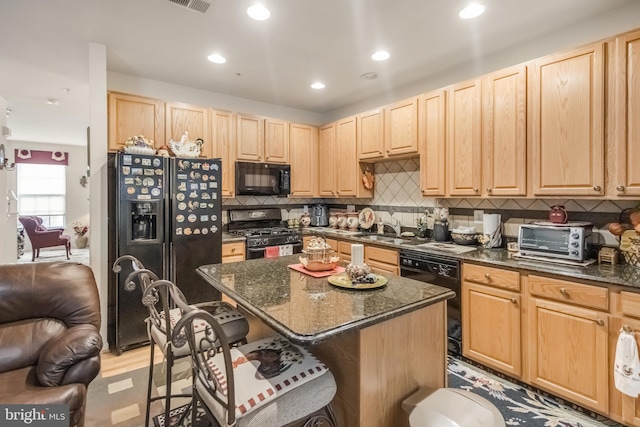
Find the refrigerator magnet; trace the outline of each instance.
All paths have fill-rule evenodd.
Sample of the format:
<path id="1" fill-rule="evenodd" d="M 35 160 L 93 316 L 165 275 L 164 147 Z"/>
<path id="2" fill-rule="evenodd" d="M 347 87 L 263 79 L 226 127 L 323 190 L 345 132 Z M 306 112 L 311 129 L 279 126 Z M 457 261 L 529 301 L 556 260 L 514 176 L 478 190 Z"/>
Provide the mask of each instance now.
<path id="1" fill-rule="evenodd" d="M 210 198 L 209 194 L 207 193 L 203 193 L 202 195 L 202 199 L 205 200 L 209 200 Z"/>
<path id="2" fill-rule="evenodd" d="M 204 235 L 208 234 L 209 230 L 209 229 L 205 227 L 203 228 L 202 229 L 202 234 Z"/>
<path id="3" fill-rule="evenodd" d="M 149 189 L 147 188 L 141 188 L 140 190 L 141 194 L 147 194 L 149 193 Z"/>
<path id="4" fill-rule="evenodd" d="M 220 169 L 219 168 L 218 164 L 213 164 L 211 168 L 212 169 L 216 171 Z"/>
<path id="5" fill-rule="evenodd" d="M 190 223 L 192 223 L 196 221 L 197 220 L 197 216 L 194 214 L 190 214 L 187 219 Z"/>
<path id="6" fill-rule="evenodd" d="M 126 175 L 130 174 L 131 170 L 132 169 L 128 166 L 123 166 L 122 168 L 122 172 L 125 176 Z"/>
<path id="7" fill-rule="evenodd" d="M 211 219 L 212 221 L 216 221 L 217 219 L 217 215 L 213 214 L 215 215 L 211 215 Z"/>
<path id="8" fill-rule="evenodd" d="M 132 156 L 130 155 L 123 155 L 122 157 L 123 165 L 129 165 L 129 167 L 132 163 Z"/>
<path id="9" fill-rule="evenodd" d="M 127 185 L 133 185 L 134 183 L 134 179 L 132 178 L 125 178 L 124 180 L 124 184 Z"/>
<path id="10" fill-rule="evenodd" d="M 200 183 L 200 189 L 203 190 L 207 190 L 207 184 L 205 183 Z"/>
<path id="11" fill-rule="evenodd" d="M 179 223 L 185 222 L 184 221 L 184 215 L 180 214 L 179 213 L 176 217 L 176 221 Z"/>
<path id="12" fill-rule="evenodd" d="M 192 234 L 192 232 L 191 228 L 188 227 L 184 229 L 184 235 L 188 235 L 187 236 Z"/>
<path id="13" fill-rule="evenodd" d="M 158 188 L 154 188 L 151 190 L 151 194 L 154 196 L 159 196 L 160 194 L 160 189 Z"/>
<path id="14" fill-rule="evenodd" d="M 190 190 L 197 190 L 199 188 L 198 183 L 190 183 L 190 187 L 189 185 Z"/>
<path id="15" fill-rule="evenodd" d="M 211 208 L 215 207 L 214 206 L 214 203 L 208 203 L 208 207 Z"/>
<path id="16" fill-rule="evenodd" d="M 143 185 L 149 187 L 153 187 L 155 184 L 155 182 L 153 178 L 147 177 L 143 179 Z"/>
<path id="17" fill-rule="evenodd" d="M 134 180 L 134 184 L 137 186 L 141 186 L 143 181 L 142 180 L 141 178 L 137 177 L 135 177 Z"/>
<path id="18" fill-rule="evenodd" d="M 143 173 L 142 168 L 131 168 L 131 171 L 133 175 L 143 175 Z"/>
<path id="19" fill-rule="evenodd" d="M 197 201 L 193 201 L 193 207 L 197 209 L 198 207 L 199 209 L 199 202 Z"/>
<path id="20" fill-rule="evenodd" d="M 188 179 L 188 175 L 186 174 L 177 174 L 177 179 L 181 180 L 185 180 Z"/>
<path id="21" fill-rule="evenodd" d="M 192 168 L 195 169 L 200 169 L 201 167 L 201 163 L 199 162 L 195 162 L 192 164 Z"/>
<path id="22" fill-rule="evenodd" d="M 210 231 L 213 233 L 214 233 L 218 230 L 217 226 L 214 225 L 210 227 Z"/>
<path id="23" fill-rule="evenodd" d="M 178 201 L 182 201 L 186 198 L 185 197 L 184 193 L 178 193 L 176 196 L 176 197 Z"/>
<path id="24" fill-rule="evenodd" d="M 147 158 L 143 158 L 141 163 L 144 166 L 151 166 L 151 159 Z"/>
<path id="25" fill-rule="evenodd" d="M 186 191 L 186 184 L 185 182 L 181 182 L 178 187 L 178 190 L 181 191 Z"/>
<path id="26" fill-rule="evenodd" d="M 217 193 L 212 193 L 211 195 L 212 199 L 217 199 Z"/>
<path id="27" fill-rule="evenodd" d="M 219 188 L 218 187 L 218 183 L 214 181 L 213 181 L 209 183 L 209 187 L 213 189 Z"/>
<path id="28" fill-rule="evenodd" d="M 186 209 L 186 204 L 184 202 L 180 202 L 179 204 L 178 202 L 178 208 L 179 210 L 183 210 Z"/>
<path id="29" fill-rule="evenodd" d="M 155 174 L 155 170 L 153 169 L 146 169 L 145 167 L 144 171 L 144 175 L 147 176 L 151 176 Z"/>
<path id="30" fill-rule="evenodd" d="M 160 159 L 156 158 L 154 159 L 153 160 L 153 166 L 157 168 L 158 167 L 159 167 L 161 163 Z"/>
<path id="31" fill-rule="evenodd" d="M 163 175 L 163 170 L 161 169 L 155 169 L 155 174 L 158 175 Z"/>
<path id="32" fill-rule="evenodd" d="M 140 158 L 137 158 L 137 157 L 133 159 L 133 162 L 136 164 L 140 164 Z"/>
<path id="33" fill-rule="evenodd" d="M 194 190 L 195 191 L 191 191 L 191 193 L 189 195 L 190 198 L 197 198 L 198 196 L 197 192 Z"/>
<path id="34" fill-rule="evenodd" d="M 205 163 L 202 164 L 202 170 L 207 171 L 210 169 L 210 164 L 205 162 Z"/>
<path id="35" fill-rule="evenodd" d="M 201 232 L 201 230 L 197 228 L 193 230 L 193 234 L 195 235 L 199 235 Z"/>
<path id="36" fill-rule="evenodd" d="M 128 187 L 127 189 L 127 193 L 130 194 L 134 194 L 135 192 L 135 188 L 133 187 Z"/>
<path id="37" fill-rule="evenodd" d="M 209 178 L 208 175 L 204 175 L 203 174 L 202 179 L 204 182 L 208 181 Z"/>
<path id="38" fill-rule="evenodd" d="M 182 235 L 183 233 L 183 231 L 181 227 L 180 228 L 176 228 L 175 232 L 177 236 L 178 235 Z"/>
<path id="39" fill-rule="evenodd" d="M 207 215 L 201 215 L 200 217 L 200 221 L 203 222 L 207 222 L 209 220 L 209 216 Z"/>

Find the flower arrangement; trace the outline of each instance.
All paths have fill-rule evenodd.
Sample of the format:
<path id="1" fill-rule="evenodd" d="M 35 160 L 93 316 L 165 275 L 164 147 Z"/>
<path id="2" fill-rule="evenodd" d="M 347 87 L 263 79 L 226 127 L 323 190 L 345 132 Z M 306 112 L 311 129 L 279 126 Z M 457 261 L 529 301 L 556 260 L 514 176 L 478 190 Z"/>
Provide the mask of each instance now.
<path id="1" fill-rule="evenodd" d="M 83 224 L 79 221 L 77 221 L 73 223 L 73 227 L 74 233 L 77 236 L 83 236 L 88 232 L 89 226 Z"/>

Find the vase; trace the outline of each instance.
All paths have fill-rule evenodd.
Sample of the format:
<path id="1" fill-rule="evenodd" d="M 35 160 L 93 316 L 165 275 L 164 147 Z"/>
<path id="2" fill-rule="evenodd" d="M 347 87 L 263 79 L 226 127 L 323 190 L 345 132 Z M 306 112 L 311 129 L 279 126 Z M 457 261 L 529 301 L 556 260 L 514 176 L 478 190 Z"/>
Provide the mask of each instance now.
<path id="1" fill-rule="evenodd" d="M 88 237 L 84 235 L 80 236 L 76 236 L 75 243 L 76 247 L 80 249 L 86 248 L 88 244 Z"/>

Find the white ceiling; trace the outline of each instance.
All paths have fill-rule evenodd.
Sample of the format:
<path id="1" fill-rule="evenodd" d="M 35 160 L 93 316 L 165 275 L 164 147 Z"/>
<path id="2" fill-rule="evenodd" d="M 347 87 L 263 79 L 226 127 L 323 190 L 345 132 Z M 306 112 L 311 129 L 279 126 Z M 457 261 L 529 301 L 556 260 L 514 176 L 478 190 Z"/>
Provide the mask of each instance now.
<path id="1" fill-rule="evenodd" d="M 600 17 L 639 0 L 479 0 L 486 5 L 486 13 L 475 20 L 463 21 L 456 15 L 468 0 L 261 0 L 271 11 L 271 19 L 261 22 L 251 20 L 244 11 L 254 0 L 215 0 L 204 15 L 175 5 L 166 0 L 0 0 L 0 93 L 12 111 L 7 123 L 15 140 L 83 145 L 89 117 L 88 53 L 90 41 L 107 46 L 107 67 L 111 71 L 326 115 L 346 106 L 386 94 L 449 69 L 559 31 L 572 24 Z M 392 57 L 384 63 L 375 63 L 369 56 L 377 49 L 387 49 Z M 228 59 L 225 65 L 209 63 L 205 56 L 218 51 Z M 359 77 L 366 72 L 378 72 L 379 79 L 367 82 Z M 323 81 L 327 88 L 318 92 L 308 86 L 317 79 Z M 47 98 L 57 98 L 61 104 L 55 108 L 44 103 Z"/>

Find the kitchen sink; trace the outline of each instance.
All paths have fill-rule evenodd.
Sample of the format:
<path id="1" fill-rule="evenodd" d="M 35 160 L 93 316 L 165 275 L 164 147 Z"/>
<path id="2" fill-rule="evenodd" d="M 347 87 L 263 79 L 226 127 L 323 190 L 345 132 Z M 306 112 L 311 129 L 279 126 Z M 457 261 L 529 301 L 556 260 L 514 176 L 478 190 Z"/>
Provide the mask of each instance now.
<path id="1" fill-rule="evenodd" d="M 383 242 L 387 243 L 402 244 L 409 243 L 414 239 L 410 238 L 404 238 L 395 236 L 383 235 L 372 234 L 366 233 L 359 233 L 361 234 L 356 234 L 351 237 L 355 237 L 373 241 Z"/>

